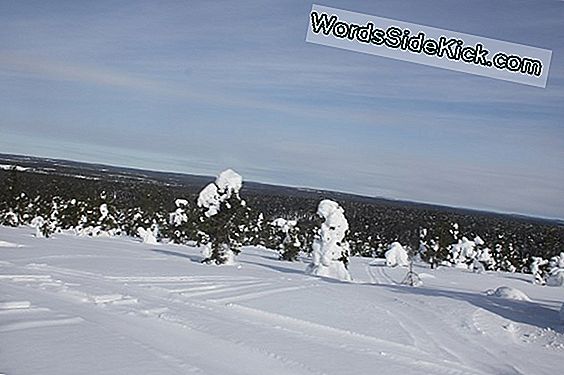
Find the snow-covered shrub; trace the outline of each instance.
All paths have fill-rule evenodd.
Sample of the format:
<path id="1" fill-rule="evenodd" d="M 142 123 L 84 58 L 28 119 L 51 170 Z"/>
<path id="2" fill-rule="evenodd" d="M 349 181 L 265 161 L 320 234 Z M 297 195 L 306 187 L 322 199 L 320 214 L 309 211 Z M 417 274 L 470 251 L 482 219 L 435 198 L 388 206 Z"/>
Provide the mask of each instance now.
<path id="1" fill-rule="evenodd" d="M 473 268 L 476 272 L 480 272 L 486 270 L 493 270 L 495 267 L 495 260 L 491 253 L 490 249 L 486 247 L 481 247 L 475 239 L 476 244 L 479 245 L 476 256 L 473 262 Z"/>
<path id="2" fill-rule="evenodd" d="M 199 226 L 198 241 L 203 247 L 202 253 L 204 257 L 203 262 L 218 264 L 234 264 L 234 257 L 239 253 L 245 233 L 248 227 L 248 209 L 244 200 L 240 199 L 239 192 L 242 186 L 242 177 L 233 170 L 229 169 L 220 173 L 215 182 L 209 184 L 199 194 L 197 204 L 201 211 Z"/>
<path id="3" fill-rule="evenodd" d="M 244 245 L 261 246 L 265 246 L 265 239 L 263 236 L 265 233 L 265 227 L 270 225 L 265 225 L 263 212 L 256 212 L 249 209 L 249 225 L 248 229 L 245 234 L 244 241 Z"/>
<path id="4" fill-rule="evenodd" d="M 550 270 L 546 282 L 547 286 L 564 286 L 564 252 L 561 252 L 559 255 L 552 257 L 549 263 Z"/>
<path id="5" fill-rule="evenodd" d="M 423 283 L 421 279 L 418 274 L 414 270 L 414 262 L 422 259 L 418 259 L 419 252 L 420 248 L 416 250 L 408 247 L 408 271 L 401 284 L 408 285 L 414 287 L 421 286 Z"/>
<path id="6" fill-rule="evenodd" d="M 6 212 L 4 212 L 0 213 L 0 225 L 2 225 L 14 227 L 18 226 L 20 223 L 18 215 L 10 209 Z"/>
<path id="7" fill-rule="evenodd" d="M 121 229 L 116 218 L 117 216 L 117 211 L 114 206 L 105 202 L 107 196 L 105 192 L 102 192 L 98 200 L 91 204 L 81 215 L 78 227 L 76 228 L 79 235 L 83 236 L 106 237 L 116 236 L 121 234 Z M 96 206 L 94 205 L 100 202 L 103 202 Z"/>
<path id="8" fill-rule="evenodd" d="M 469 240 L 465 236 L 456 243 L 450 246 L 450 260 L 453 265 L 458 268 L 462 268 L 467 269 L 469 263 L 472 263 L 477 254 L 475 250 L 476 244 L 474 241 Z"/>
<path id="9" fill-rule="evenodd" d="M 424 253 L 421 253 L 422 260 L 427 262 L 434 268 L 439 265 L 450 265 L 449 259 L 451 246 L 458 238 L 459 230 L 458 224 L 443 221 L 439 221 L 433 226 L 426 229 L 425 237 L 426 247 Z"/>
<path id="10" fill-rule="evenodd" d="M 48 237 L 49 234 L 48 231 L 45 231 L 46 227 L 46 223 L 44 218 L 41 216 L 36 216 L 31 222 L 31 228 L 35 228 L 36 232 L 35 236 L 39 238 L 44 237 Z"/>
<path id="11" fill-rule="evenodd" d="M 292 261 L 296 261 L 300 251 L 301 245 L 299 238 L 299 230 L 296 220 L 287 220 L 283 218 L 279 218 L 274 220 L 271 224 L 273 226 L 282 234 L 281 237 L 282 239 L 278 246 L 279 254 L 281 260 Z"/>
<path id="12" fill-rule="evenodd" d="M 402 245 L 398 242 L 393 242 L 389 247 L 385 254 L 386 261 L 386 265 L 390 267 L 402 266 L 409 267 L 409 258 L 408 253 Z"/>
<path id="13" fill-rule="evenodd" d="M 163 231 L 164 234 L 172 243 L 183 244 L 196 239 L 197 235 L 196 222 L 196 218 L 192 210 L 190 209 L 188 201 L 184 199 L 176 199 L 175 202 L 176 210 L 168 214 L 168 221 Z"/>
<path id="14" fill-rule="evenodd" d="M 159 227 L 155 225 L 154 227 L 150 229 L 146 229 L 140 226 L 137 230 L 138 236 L 142 239 L 143 243 L 148 244 L 154 245 L 157 244 L 158 228 Z"/>
<path id="15" fill-rule="evenodd" d="M 314 239 L 312 247 L 312 261 L 306 269 L 306 273 L 313 275 L 334 278 L 341 280 L 352 280 L 348 270 L 349 246 L 345 238 L 349 228 L 348 222 L 344 215 L 344 211 L 337 202 L 326 199 L 320 202 L 318 208 L 317 213 L 324 221 L 318 231 L 317 235 Z"/>
<path id="16" fill-rule="evenodd" d="M 534 284 L 543 285 L 545 285 L 545 273 L 542 267 L 548 264 L 548 260 L 544 259 L 541 257 L 532 257 L 532 262 L 530 266 L 530 271 L 533 275 L 534 278 L 533 281 Z"/>
<path id="17" fill-rule="evenodd" d="M 525 301 L 530 301 L 530 298 L 522 291 L 515 288 L 505 286 L 501 286 L 494 290 L 491 289 L 485 292 L 489 296 L 493 296 L 501 298 L 514 300 Z"/>

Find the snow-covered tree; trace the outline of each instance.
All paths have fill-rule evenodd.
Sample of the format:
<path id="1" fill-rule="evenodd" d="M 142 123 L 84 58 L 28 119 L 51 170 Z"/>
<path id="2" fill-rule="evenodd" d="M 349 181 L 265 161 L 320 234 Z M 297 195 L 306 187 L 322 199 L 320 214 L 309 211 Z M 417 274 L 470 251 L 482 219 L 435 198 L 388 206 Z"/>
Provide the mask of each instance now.
<path id="1" fill-rule="evenodd" d="M 60 203 L 58 204 L 57 213 L 58 223 L 59 227 L 63 230 L 67 230 L 76 228 L 79 225 L 81 216 L 84 210 L 84 204 L 76 199 L 74 198 L 65 200 L 61 199 Z"/>
<path id="2" fill-rule="evenodd" d="M 196 222 L 197 218 L 195 216 L 186 199 L 176 199 L 175 201 L 176 211 L 169 213 L 168 222 L 164 231 L 165 235 L 171 242 L 179 244 L 184 244 L 189 241 L 196 239 L 197 235 Z"/>
<path id="3" fill-rule="evenodd" d="M 420 286 L 423 284 L 421 279 L 418 274 L 414 270 L 414 261 L 418 254 L 418 250 L 410 248 L 408 252 L 408 258 L 409 266 L 408 271 L 402 282 L 402 284 L 408 285 L 413 287 Z"/>
<path id="4" fill-rule="evenodd" d="M 19 225 L 20 224 L 18 215 L 11 209 L 9 209 L 5 211 L 0 213 L 0 225 L 10 226 L 15 227 Z"/>
<path id="5" fill-rule="evenodd" d="M 549 266 L 549 274 L 547 278 L 546 284 L 550 286 L 564 286 L 564 252 L 559 253 L 561 254 L 555 256 L 550 259 Z"/>
<path id="6" fill-rule="evenodd" d="M 491 251 L 485 244 L 481 237 L 476 236 L 474 240 L 475 246 L 475 256 L 470 267 L 473 271 L 479 273 L 483 272 L 487 270 L 493 270 L 495 266 L 495 260 L 491 253 Z"/>
<path id="7" fill-rule="evenodd" d="M 157 244 L 158 228 L 157 224 L 156 226 L 155 224 L 152 228 L 148 229 L 142 228 L 144 227 L 139 227 L 137 231 L 138 236 L 142 239 L 143 243 L 148 244 L 154 245 Z"/>
<path id="8" fill-rule="evenodd" d="M 36 232 L 35 236 L 39 238 L 45 237 L 49 237 L 49 232 L 48 227 L 45 220 L 42 216 L 36 216 L 31 222 L 31 228 L 35 228 Z"/>
<path id="9" fill-rule="evenodd" d="M 209 184 L 199 194 L 197 204 L 201 210 L 201 214 L 198 225 L 200 229 L 198 237 L 198 243 L 203 246 L 202 253 L 204 257 L 203 262 L 217 264 L 234 264 L 234 257 L 240 252 L 245 232 L 248 228 L 248 209 L 244 200 L 240 199 L 239 192 L 242 186 L 242 177 L 233 170 L 229 169 L 220 173 L 215 182 Z"/>
<path id="10" fill-rule="evenodd" d="M 533 282 L 535 284 L 541 285 L 545 285 L 545 275 L 544 266 L 548 264 L 548 260 L 541 258 L 543 257 L 532 257 L 531 259 L 532 261 L 530 266 L 530 270 L 534 277 Z"/>
<path id="11" fill-rule="evenodd" d="M 439 265 L 446 263 L 450 255 L 450 249 L 452 244 L 457 240 L 458 234 L 458 224 L 454 224 L 442 221 L 439 221 L 435 227 L 429 229 L 426 235 L 427 239 L 427 248 L 423 258 L 425 261 L 429 262 L 432 269 Z"/>
<path id="12" fill-rule="evenodd" d="M 249 226 L 244 238 L 244 244 L 247 245 L 257 246 L 260 245 L 265 246 L 265 239 L 263 235 L 265 234 L 265 228 L 270 226 L 265 222 L 263 212 L 256 212 L 252 210 L 249 210 Z"/>
<path id="13" fill-rule="evenodd" d="M 317 213 L 324 221 L 319 229 L 312 246 L 312 261 L 306 269 L 306 273 L 313 275 L 334 278 L 341 280 L 352 280 L 348 270 L 349 254 L 349 246 L 346 237 L 349 227 L 348 223 L 344 215 L 344 211 L 337 202 L 326 199 L 320 202 L 318 208 Z"/>
<path id="14" fill-rule="evenodd" d="M 386 265 L 390 267 L 403 266 L 409 266 L 409 257 L 408 253 L 404 247 L 398 242 L 393 242 L 389 247 L 385 254 L 386 261 Z"/>
<path id="15" fill-rule="evenodd" d="M 301 247 L 301 243 L 299 239 L 299 228 L 296 220 L 287 220 L 283 218 L 279 218 L 274 220 L 271 224 L 273 226 L 281 233 L 281 240 L 278 246 L 280 256 L 280 260 L 293 261 L 297 260 Z"/>
<path id="16" fill-rule="evenodd" d="M 112 236 L 121 234 L 121 228 L 117 220 L 118 212 L 113 203 L 114 197 L 108 197 L 107 192 L 103 191 L 97 197 L 87 203 L 86 208 L 80 215 L 80 221 L 76 231 L 81 235 L 96 236 Z"/>
<path id="17" fill-rule="evenodd" d="M 474 241 L 472 241 L 465 237 L 463 237 L 456 243 L 451 245 L 449 252 L 449 260 L 455 267 L 467 269 L 469 264 L 473 261 L 476 255 L 475 247 L 476 245 Z"/>
<path id="18" fill-rule="evenodd" d="M 420 228 L 419 231 L 419 239 L 415 257 L 419 260 L 424 260 L 428 251 L 429 247 L 429 242 L 427 236 L 429 231 L 425 228 Z"/>

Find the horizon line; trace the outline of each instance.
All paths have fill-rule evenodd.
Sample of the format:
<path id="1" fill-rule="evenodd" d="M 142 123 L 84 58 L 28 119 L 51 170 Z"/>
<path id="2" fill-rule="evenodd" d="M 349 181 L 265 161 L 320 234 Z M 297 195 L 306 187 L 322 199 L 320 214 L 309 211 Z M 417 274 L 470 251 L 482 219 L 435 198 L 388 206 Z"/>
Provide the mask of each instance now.
<path id="1" fill-rule="evenodd" d="M 464 206 L 447 205 L 443 203 L 394 198 L 372 195 L 366 195 L 350 191 L 346 191 L 332 190 L 328 188 L 296 185 L 288 185 L 257 181 L 258 180 L 247 180 L 243 179 L 243 181 L 263 185 L 279 187 L 284 187 L 296 189 L 303 189 L 316 190 L 321 192 L 351 195 L 361 198 L 376 199 L 413 204 L 418 204 L 448 209 L 473 211 L 477 213 L 483 213 L 525 218 L 532 219 L 555 222 L 562 225 L 564 222 L 564 217 L 558 217 L 540 216 L 517 212 L 496 210 L 484 208 Z M 167 174 L 176 174 L 214 179 L 215 177 L 211 175 L 205 175 L 173 170 L 164 170 L 146 169 L 130 166 L 79 160 L 74 160 L 55 157 L 56 158 L 29 154 L 9 154 L 0 152 L 0 155 L 8 156 L 25 157 L 48 160 L 62 161 L 85 164 L 128 169 L 137 171 L 152 172 Z"/>

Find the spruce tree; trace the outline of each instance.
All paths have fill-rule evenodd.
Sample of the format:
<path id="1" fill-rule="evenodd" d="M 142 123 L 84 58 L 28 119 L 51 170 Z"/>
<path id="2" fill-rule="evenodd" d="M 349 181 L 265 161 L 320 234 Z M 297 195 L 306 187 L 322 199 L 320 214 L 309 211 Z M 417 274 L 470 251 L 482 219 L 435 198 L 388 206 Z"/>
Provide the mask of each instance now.
<path id="1" fill-rule="evenodd" d="M 271 223 L 271 225 L 275 230 L 275 237 L 279 240 L 276 247 L 279 252 L 279 256 L 280 260 L 289 261 L 296 261 L 301 250 L 300 231 L 296 220 L 287 220 L 282 218 L 278 218 Z"/>
<path id="2" fill-rule="evenodd" d="M 202 262 L 217 265 L 233 263 L 235 255 L 239 254 L 245 238 L 245 234 L 249 227 L 249 219 L 250 213 L 245 201 L 240 198 L 239 191 L 242 185 L 242 177 L 235 172 L 229 169 L 220 174 L 215 182 L 208 184 L 200 193 L 197 203 L 201 210 L 198 226 L 198 244 L 204 247 L 202 252 L 204 257 Z"/>

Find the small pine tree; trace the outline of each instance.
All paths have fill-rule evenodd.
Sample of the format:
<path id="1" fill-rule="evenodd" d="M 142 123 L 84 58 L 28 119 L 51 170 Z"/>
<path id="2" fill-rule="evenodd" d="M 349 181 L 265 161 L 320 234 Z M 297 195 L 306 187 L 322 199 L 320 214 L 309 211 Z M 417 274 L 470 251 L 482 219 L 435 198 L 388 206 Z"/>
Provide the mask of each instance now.
<path id="1" fill-rule="evenodd" d="M 412 287 L 418 286 L 422 285 L 422 281 L 418 274 L 415 272 L 413 268 L 414 260 L 418 252 L 414 249 L 410 247 L 408 249 L 409 268 L 407 273 L 402 282 L 402 284 L 408 285 Z"/>
<path id="2" fill-rule="evenodd" d="M 184 244 L 190 241 L 197 239 L 197 233 L 198 229 L 196 224 L 198 219 L 197 214 L 189 205 L 187 200 L 183 199 L 176 199 L 175 204 L 176 210 L 169 213 L 167 222 L 162 224 L 162 234 L 172 242 L 178 244 Z"/>
<path id="3" fill-rule="evenodd" d="M 297 261 L 299 253 L 301 249 L 301 244 L 299 239 L 300 235 L 300 231 L 296 220 L 286 220 L 280 217 L 271 223 L 277 233 L 277 238 L 279 238 L 279 242 L 276 247 L 278 248 L 280 260 L 289 261 Z"/>

